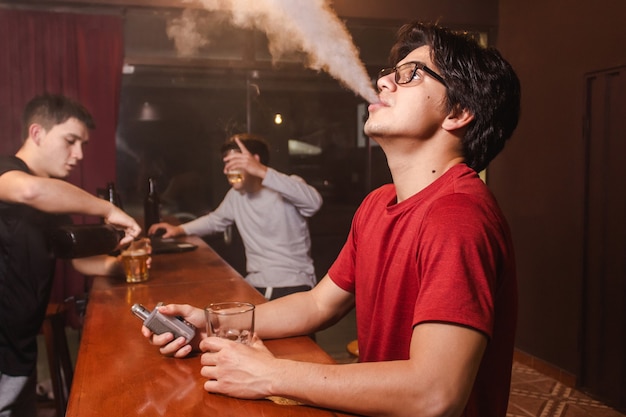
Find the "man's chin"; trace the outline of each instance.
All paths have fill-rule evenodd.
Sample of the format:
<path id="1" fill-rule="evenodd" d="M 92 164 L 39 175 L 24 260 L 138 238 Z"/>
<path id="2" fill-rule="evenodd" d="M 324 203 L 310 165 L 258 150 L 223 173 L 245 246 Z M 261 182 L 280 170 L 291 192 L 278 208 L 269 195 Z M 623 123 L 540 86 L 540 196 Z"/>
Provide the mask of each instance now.
<path id="1" fill-rule="evenodd" d="M 67 171 L 63 173 L 56 173 L 50 174 L 49 178 L 60 179 L 67 179 L 70 175 L 71 172 Z"/>
<path id="2" fill-rule="evenodd" d="M 76 167 L 77 166 L 71 165 L 73 166 L 67 165 L 66 164 L 65 168 L 60 171 L 60 178 L 67 178 L 73 172 Z"/>
<path id="3" fill-rule="evenodd" d="M 375 137 L 381 134 L 381 126 L 376 123 L 377 122 L 372 121 L 371 116 L 366 121 L 363 128 L 363 131 L 365 135 L 371 138 Z"/>
<path id="4" fill-rule="evenodd" d="M 243 191 L 244 186 L 243 182 L 239 182 L 235 183 L 231 183 L 231 188 L 232 188 L 236 191 L 243 192 L 244 190 Z"/>
<path id="5" fill-rule="evenodd" d="M 365 135 L 371 139 L 376 141 L 376 138 L 382 136 L 382 132 L 380 128 L 379 127 L 372 124 L 367 125 L 367 121 L 366 123 L 363 130 Z"/>

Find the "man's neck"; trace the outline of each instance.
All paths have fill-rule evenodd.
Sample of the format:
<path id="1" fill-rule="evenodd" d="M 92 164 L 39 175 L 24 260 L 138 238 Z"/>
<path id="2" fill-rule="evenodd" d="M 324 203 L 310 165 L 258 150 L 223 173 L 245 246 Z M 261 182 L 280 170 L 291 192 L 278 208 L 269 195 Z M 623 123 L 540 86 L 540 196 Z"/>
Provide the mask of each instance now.
<path id="1" fill-rule="evenodd" d="M 39 169 L 39 165 L 36 157 L 34 152 L 30 149 L 29 149 L 32 145 L 27 142 L 25 142 L 15 155 L 16 157 L 20 159 L 26 164 L 33 174 L 43 177 L 49 177 L 43 171 Z"/>
<path id="2" fill-rule="evenodd" d="M 263 188 L 262 182 L 262 178 L 254 177 L 249 179 L 242 190 L 243 192 L 251 194 L 255 193 L 259 191 Z"/>
<path id="3" fill-rule="evenodd" d="M 428 163 L 422 164 L 416 161 L 415 166 L 404 169 L 399 174 L 398 170 L 392 170 L 391 172 L 396 191 L 398 202 L 404 201 L 427 187 L 440 177 L 451 168 L 459 163 L 463 162 L 463 158 L 459 157 L 450 160 L 443 164 L 430 164 Z"/>
<path id="4" fill-rule="evenodd" d="M 405 200 L 418 193 L 432 183 L 453 166 L 463 162 L 463 158 L 453 142 L 432 140 L 424 141 L 414 139 L 405 141 L 395 140 L 380 144 L 385 152 L 388 164 L 396 190 L 398 202 Z"/>

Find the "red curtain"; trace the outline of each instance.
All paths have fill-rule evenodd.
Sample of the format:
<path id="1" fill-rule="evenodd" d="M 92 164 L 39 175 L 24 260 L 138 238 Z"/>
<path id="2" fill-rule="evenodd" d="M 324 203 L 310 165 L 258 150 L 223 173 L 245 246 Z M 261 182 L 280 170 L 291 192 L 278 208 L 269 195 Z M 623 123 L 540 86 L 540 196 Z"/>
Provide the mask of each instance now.
<path id="1" fill-rule="evenodd" d="M 123 60 L 123 21 L 121 16 L 0 9 L 0 153 L 13 155 L 20 147 L 23 139 L 21 131 L 21 113 L 26 103 L 34 96 L 44 92 L 64 94 L 78 100 L 87 107 L 95 119 L 96 129 L 92 131 L 89 143 L 84 149 L 84 159 L 68 180 L 93 194 L 109 182 L 115 180 L 116 172 L 115 139 L 117 124 Z M 84 278 L 68 270 L 58 275 L 53 292 L 53 301 L 84 292 Z"/>

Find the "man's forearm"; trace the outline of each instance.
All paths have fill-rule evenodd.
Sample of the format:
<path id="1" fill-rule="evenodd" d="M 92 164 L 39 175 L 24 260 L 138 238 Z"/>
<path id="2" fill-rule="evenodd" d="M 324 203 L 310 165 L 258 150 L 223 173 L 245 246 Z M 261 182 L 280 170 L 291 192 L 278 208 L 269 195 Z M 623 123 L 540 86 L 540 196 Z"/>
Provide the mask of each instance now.
<path id="1" fill-rule="evenodd" d="M 277 338 L 298 335 L 306 335 L 330 326 L 343 317 L 354 305 L 354 296 L 338 288 L 327 274 L 311 291 L 295 293 L 257 306 L 255 330 L 261 339 Z"/>
<path id="2" fill-rule="evenodd" d="M 117 257 L 106 255 L 100 255 L 86 258 L 77 258 L 72 260 L 73 267 L 79 272 L 88 276 L 122 276 L 124 272 L 122 266 Z"/>
<path id="3" fill-rule="evenodd" d="M 308 305 L 309 299 L 304 293 L 296 293 L 288 296 L 279 298 L 268 303 L 261 304 L 256 306 L 255 317 L 255 331 L 261 339 L 270 339 L 310 334 L 317 330 L 318 323 L 314 321 L 315 315 L 311 314 L 311 309 Z"/>
<path id="4" fill-rule="evenodd" d="M 27 190 L 23 195 L 21 203 L 28 205 L 41 211 L 53 213 L 82 214 L 103 217 L 107 217 L 109 213 L 113 208 L 111 203 L 105 200 L 99 198 L 63 180 L 43 178 L 33 178 L 29 183 Z"/>
<path id="5" fill-rule="evenodd" d="M 303 403 L 330 409 L 340 410 L 360 415 L 373 416 L 439 417 L 443 416 L 456 417 L 460 415 L 467 400 L 459 396 L 451 395 L 454 391 L 440 382 L 436 375 L 420 371 L 410 360 L 345 364 L 322 364 L 282 359 L 272 360 L 268 386 L 269 396 L 278 396 L 293 399 Z"/>

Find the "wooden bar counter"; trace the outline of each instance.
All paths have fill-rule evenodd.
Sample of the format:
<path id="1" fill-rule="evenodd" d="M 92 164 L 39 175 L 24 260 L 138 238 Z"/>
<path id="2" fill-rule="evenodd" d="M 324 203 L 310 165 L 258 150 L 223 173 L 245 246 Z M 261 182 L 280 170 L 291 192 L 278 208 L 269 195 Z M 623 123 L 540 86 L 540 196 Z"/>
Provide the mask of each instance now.
<path id="1" fill-rule="evenodd" d="M 266 416 L 344 416 L 348 414 L 302 405 L 283 405 L 267 400 L 243 400 L 207 393 L 203 388 L 204 379 L 200 374 L 200 355 L 195 355 L 184 359 L 166 358 L 140 334 L 141 320 L 131 313 L 131 305 L 139 303 L 152 310 L 158 302 L 191 304 L 198 307 L 221 301 L 243 301 L 258 304 L 266 300 L 243 280 L 241 276 L 200 239 L 191 237 L 184 239 L 199 246 L 192 252 L 154 255 L 149 279 L 146 283 L 132 284 L 106 277 L 95 278 L 89 299 L 73 382 L 66 415 L 72 417 L 183 416 Z M 278 357 L 321 363 L 333 363 L 332 359 L 308 337 L 291 338 L 265 341 L 267 347 Z"/>

